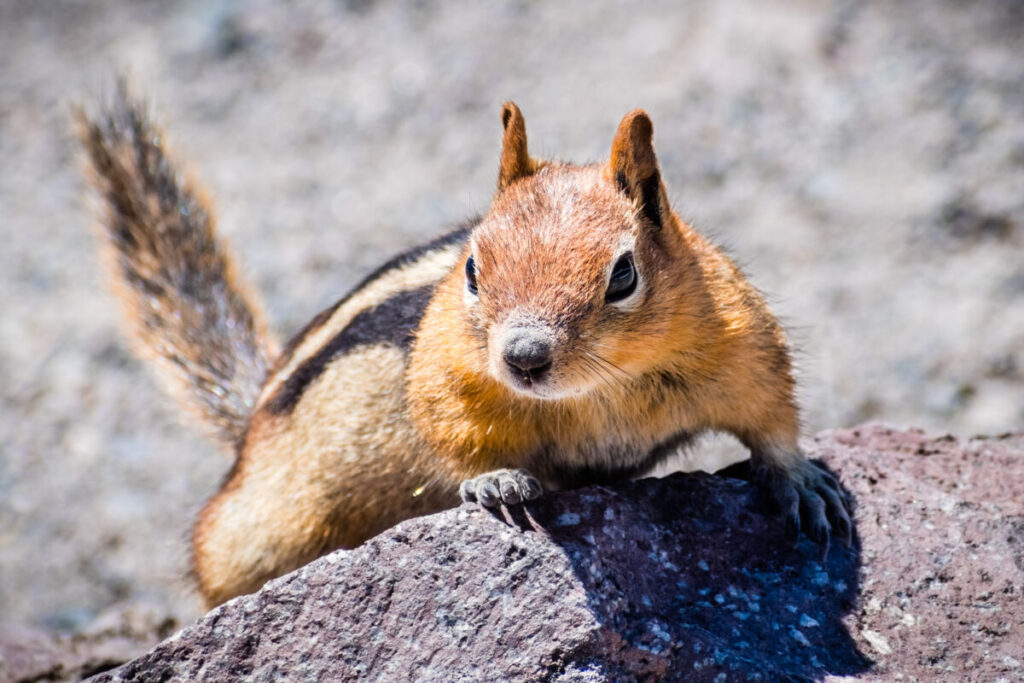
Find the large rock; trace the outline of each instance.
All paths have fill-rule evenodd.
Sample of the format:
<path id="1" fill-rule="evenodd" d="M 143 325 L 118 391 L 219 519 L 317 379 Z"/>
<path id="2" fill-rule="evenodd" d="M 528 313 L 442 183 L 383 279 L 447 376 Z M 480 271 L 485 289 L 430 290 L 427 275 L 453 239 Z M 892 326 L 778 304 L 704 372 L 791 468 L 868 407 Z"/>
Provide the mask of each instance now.
<path id="1" fill-rule="evenodd" d="M 215 610 L 143 656 L 95 680 L 221 680 L 254 679 L 501 680 L 765 679 L 809 679 L 860 674 L 886 681 L 898 673 L 919 679 L 1018 678 L 1024 674 L 1024 610 L 1019 608 L 1024 577 L 1024 434 L 961 442 L 872 425 L 820 434 L 806 448 L 836 471 L 857 500 L 857 541 L 852 548 L 834 547 L 823 564 L 808 539 L 792 545 L 748 482 L 696 473 L 550 495 L 515 514 L 492 514 L 472 505 L 401 524 L 355 550 L 336 552 Z"/>

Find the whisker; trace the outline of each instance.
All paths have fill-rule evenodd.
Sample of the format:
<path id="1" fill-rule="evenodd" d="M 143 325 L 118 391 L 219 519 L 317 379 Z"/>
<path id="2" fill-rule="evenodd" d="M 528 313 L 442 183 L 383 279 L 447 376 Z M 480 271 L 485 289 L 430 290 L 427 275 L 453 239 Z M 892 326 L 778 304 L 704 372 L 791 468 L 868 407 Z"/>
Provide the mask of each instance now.
<path id="1" fill-rule="evenodd" d="M 609 388 L 615 388 L 615 386 L 606 375 L 599 363 L 588 353 L 582 357 L 585 368 L 589 371 L 588 373 L 591 378 L 595 378 L 603 382 L 609 386 Z"/>
<path id="2" fill-rule="evenodd" d="M 613 369 L 619 372 L 623 377 L 628 378 L 632 378 L 626 371 L 616 364 L 610 361 L 606 358 L 595 351 L 593 354 L 595 358 L 608 367 Z"/>
<path id="3" fill-rule="evenodd" d="M 600 378 L 612 389 L 626 387 L 625 383 L 621 378 L 614 375 L 611 371 L 612 365 L 600 356 L 589 351 L 585 351 L 584 359 L 589 366 L 594 369 L 596 375 Z"/>

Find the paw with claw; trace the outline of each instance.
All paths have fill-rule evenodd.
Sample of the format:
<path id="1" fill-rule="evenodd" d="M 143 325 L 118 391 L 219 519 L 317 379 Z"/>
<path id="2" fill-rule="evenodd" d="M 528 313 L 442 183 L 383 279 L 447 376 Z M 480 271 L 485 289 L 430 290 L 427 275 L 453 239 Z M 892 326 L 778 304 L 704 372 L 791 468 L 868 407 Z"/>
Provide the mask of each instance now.
<path id="1" fill-rule="evenodd" d="M 538 498 L 543 491 L 541 483 L 524 469 L 502 469 L 490 472 L 465 481 L 461 484 L 460 495 L 464 502 L 478 502 L 485 507 L 492 508 L 500 504 L 513 505 Z"/>
<path id="2" fill-rule="evenodd" d="M 814 462 L 805 460 L 794 468 L 782 469 L 765 464 L 754 467 L 754 481 L 763 488 L 778 507 L 785 522 L 787 530 L 795 540 L 802 530 L 822 547 L 822 556 L 827 555 L 831 538 L 836 535 L 848 545 L 851 541 L 852 526 L 850 518 L 851 502 L 834 476 Z"/>

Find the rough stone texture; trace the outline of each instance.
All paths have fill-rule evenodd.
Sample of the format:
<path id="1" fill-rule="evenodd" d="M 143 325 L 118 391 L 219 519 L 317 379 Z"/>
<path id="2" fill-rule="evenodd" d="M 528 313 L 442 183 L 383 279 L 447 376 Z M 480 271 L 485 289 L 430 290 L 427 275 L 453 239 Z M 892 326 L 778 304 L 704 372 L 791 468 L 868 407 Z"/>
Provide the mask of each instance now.
<path id="1" fill-rule="evenodd" d="M 857 540 L 852 548 L 835 547 L 822 565 L 811 542 L 788 543 L 748 482 L 694 473 L 548 496 L 517 514 L 491 514 L 473 505 L 404 523 L 353 551 L 340 551 L 217 609 L 144 656 L 95 680 L 232 680 L 244 676 L 255 679 L 330 680 L 358 677 L 373 680 L 631 680 L 649 678 L 700 680 L 800 680 L 859 674 L 872 679 L 1011 679 L 1024 675 L 1024 612 L 1018 608 L 1024 577 L 1024 434 L 965 441 L 870 425 L 824 433 L 807 444 L 810 452 L 838 471 L 857 501 Z"/>
<path id="2" fill-rule="evenodd" d="M 881 679 L 890 680 L 898 672 L 924 680 L 1022 680 L 1024 671 L 1024 432 L 961 442 L 950 436 L 931 438 L 919 431 L 894 431 L 875 425 L 856 429 L 827 432 L 818 437 L 813 450 L 842 471 L 843 481 L 860 502 L 856 523 L 862 540 L 861 593 L 858 612 L 844 620 L 864 652 L 878 661 Z"/>

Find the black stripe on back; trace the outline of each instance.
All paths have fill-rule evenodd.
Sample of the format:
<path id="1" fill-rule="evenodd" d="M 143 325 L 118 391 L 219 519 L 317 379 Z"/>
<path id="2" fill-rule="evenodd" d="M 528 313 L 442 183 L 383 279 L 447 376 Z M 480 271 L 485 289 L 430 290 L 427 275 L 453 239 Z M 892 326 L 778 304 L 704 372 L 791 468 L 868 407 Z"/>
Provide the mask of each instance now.
<path id="1" fill-rule="evenodd" d="M 333 338 L 299 366 L 278 389 L 266 405 L 267 410 L 275 414 L 284 414 L 294 409 L 304 392 L 326 369 L 331 362 L 359 347 L 380 344 L 389 344 L 408 351 L 415 332 L 435 289 L 434 283 L 413 290 L 402 291 L 372 308 L 361 311 Z"/>
<path id="2" fill-rule="evenodd" d="M 274 371 L 268 376 L 273 376 L 274 372 L 285 366 L 290 361 L 299 345 L 312 333 L 324 325 L 334 314 L 337 310 L 352 294 L 349 294 L 318 314 L 312 319 L 295 335 L 288 341 L 275 362 Z"/>
<path id="3" fill-rule="evenodd" d="M 303 340 L 327 322 L 339 308 L 358 292 L 388 272 L 416 261 L 429 252 L 465 242 L 471 229 L 479 223 L 480 217 L 467 221 L 448 233 L 409 250 L 389 260 L 365 277 L 344 296 L 328 308 L 318 314 L 293 337 L 289 340 L 276 360 L 274 368 L 278 370 L 289 363 L 296 350 Z"/>

